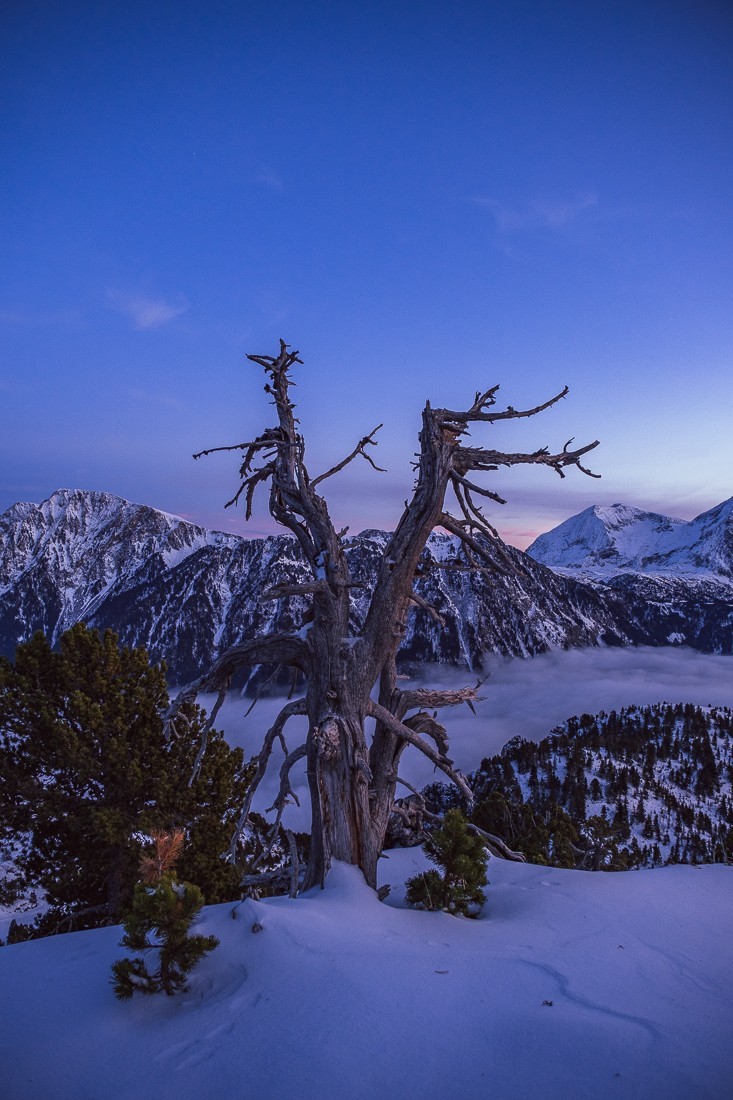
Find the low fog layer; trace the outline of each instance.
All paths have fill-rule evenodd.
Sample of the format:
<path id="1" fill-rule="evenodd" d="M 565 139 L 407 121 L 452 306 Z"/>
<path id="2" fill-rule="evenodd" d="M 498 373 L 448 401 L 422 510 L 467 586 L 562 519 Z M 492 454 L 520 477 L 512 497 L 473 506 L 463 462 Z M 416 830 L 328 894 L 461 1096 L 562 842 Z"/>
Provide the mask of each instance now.
<path id="1" fill-rule="evenodd" d="M 733 658 L 709 655 L 682 648 L 635 647 L 604 649 L 593 648 L 551 652 L 529 660 L 489 656 L 483 675 L 489 675 L 482 689 L 483 701 L 477 706 L 475 717 L 466 706 L 441 712 L 451 737 L 451 756 L 465 773 L 477 767 L 484 756 L 493 755 L 514 735 L 538 742 L 569 716 L 665 701 L 733 706 Z M 268 698 L 260 700 L 247 718 L 243 716 L 251 701 L 232 695 L 226 700 L 216 722 L 232 744 L 243 746 L 247 758 L 259 752 L 262 737 L 285 700 Z M 406 749 L 399 774 L 418 787 L 444 777 L 414 749 Z M 302 805 L 288 811 L 287 824 L 297 829 L 308 829 L 310 821 L 305 767 L 293 771 L 293 785 Z M 474 682 L 475 677 L 463 670 L 434 667 L 426 670 L 423 680 L 426 684 L 453 686 Z M 270 806 L 276 791 L 282 754 L 277 746 L 255 805 L 261 811 Z M 305 738 L 307 727 L 305 719 L 292 719 L 284 731 L 290 750 Z M 214 698 L 202 697 L 200 702 L 209 708 Z"/>

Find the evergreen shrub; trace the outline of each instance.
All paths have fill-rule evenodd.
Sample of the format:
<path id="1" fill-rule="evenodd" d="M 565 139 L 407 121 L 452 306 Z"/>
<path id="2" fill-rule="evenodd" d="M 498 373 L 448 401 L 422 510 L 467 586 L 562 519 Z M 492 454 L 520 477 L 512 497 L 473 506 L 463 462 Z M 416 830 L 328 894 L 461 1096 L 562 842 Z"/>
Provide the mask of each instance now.
<path id="1" fill-rule="evenodd" d="M 118 999 L 127 1000 L 137 991 L 148 995 L 163 992 L 169 995 L 186 988 L 186 977 L 196 964 L 220 943 L 215 936 L 189 935 L 189 929 L 204 904 L 204 898 L 199 888 L 191 883 L 178 881 L 172 867 L 181 853 L 184 833 L 176 831 L 170 834 L 158 833 L 153 836 L 155 850 L 153 855 L 145 854 L 141 860 L 140 869 L 143 880 L 135 886 L 132 906 L 124 922 L 125 933 L 120 944 L 136 953 L 138 957 L 119 960 L 112 965 L 114 991 Z M 158 955 L 158 967 L 150 971 L 144 956 L 155 950 Z"/>
<path id="2" fill-rule="evenodd" d="M 488 856 L 484 845 L 479 836 L 469 831 L 465 818 L 458 809 L 449 809 L 445 815 L 443 825 L 432 833 L 424 843 L 423 849 L 428 857 L 440 870 L 429 870 L 411 878 L 406 884 L 406 899 L 409 904 L 432 911 L 440 910 L 453 914 L 476 918 L 486 902 L 483 887 L 487 884 L 486 867 Z"/>

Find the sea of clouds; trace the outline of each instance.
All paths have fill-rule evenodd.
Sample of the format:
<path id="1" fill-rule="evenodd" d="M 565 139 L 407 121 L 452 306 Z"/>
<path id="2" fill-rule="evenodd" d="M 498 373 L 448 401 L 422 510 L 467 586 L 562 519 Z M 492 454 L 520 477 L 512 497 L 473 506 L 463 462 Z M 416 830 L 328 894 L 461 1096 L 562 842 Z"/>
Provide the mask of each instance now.
<path id="1" fill-rule="evenodd" d="M 482 676 L 486 676 L 474 716 L 466 706 L 440 712 L 451 737 L 451 757 L 464 773 L 476 768 L 483 757 L 496 754 L 507 741 L 517 735 L 537 742 L 570 716 L 664 701 L 733 707 L 733 657 L 704 654 L 685 648 L 630 647 L 626 648 L 592 648 L 550 652 L 531 659 L 505 658 L 491 655 L 486 659 Z M 245 718 L 250 701 L 231 694 L 222 707 L 217 722 L 231 744 L 243 746 L 247 758 L 258 753 L 264 734 L 285 700 L 263 698 Z M 406 749 L 399 774 L 418 788 L 444 776 L 414 749 Z M 288 809 L 286 823 L 292 828 L 307 829 L 310 821 L 305 767 L 303 762 L 292 772 L 293 787 L 302 805 Z M 475 676 L 463 670 L 434 666 L 425 669 L 421 680 L 427 685 L 458 686 L 475 682 Z M 277 790 L 282 754 L 277 746 L 255 805 L 261 811 L 270 806 Z M 285 731 L 290 750 L 304 740 L 308 728 L 304 718 L 290 720 Z M 201 697 L 200 703 L 210 707 L 213 697 Z"/>

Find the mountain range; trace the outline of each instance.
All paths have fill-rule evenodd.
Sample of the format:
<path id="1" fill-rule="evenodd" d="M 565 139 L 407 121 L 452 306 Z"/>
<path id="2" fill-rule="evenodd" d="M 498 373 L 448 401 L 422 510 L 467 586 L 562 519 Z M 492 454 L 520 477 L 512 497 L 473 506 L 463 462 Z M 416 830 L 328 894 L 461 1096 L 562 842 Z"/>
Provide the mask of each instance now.
<path id="1" fill-rule="evenodd" d="M 526 553 L 560 575 L 590 584 L 603 598 L 617 597 L 633 616 L 637 628 L 654 643 L 686 644 L 703 651 L 727 654 L 733 653 L 733 497 L 687 522 L 621 504 L 587 509 L 536 539 Z"/>
<path id="2" fill-rule="evenodd" d="M 294 540 L 285 534 L 257 540 L 210 530 L 155 509 L 102 492 L 61 489 L 41 504 L 17 503 L 0 516 L 0 652 L 11 657 L 17 644 L 40 629 L 53 641 L 79 619 L 94 627 L 114 629 L 125 644 L 145 646 L 154 660 L 166 660 L 171 681 L 182 684 L 198 676 L 218 653 L 247 636 L 300 628 L 308 603 L 303 597 L 263 601 L 260 593 L 273 585 L 306 579 L 307 569 Z M 409 616 L 401 657 L 403 664 L 432 661 L 478 667 L 485 652 L 522 656 L 570 646 L 684 643 L 709 652 L 733 653 L 733 500 L 687 524 L 618 506 L 590 509 L 537 540 L 526 554 L 504 544 L 494 555 L 495 572 L 472 573 L 449 568 L 458 550 L 455 538 L 435 532 L 425 551 L 427 568 L 416 589 L 441 613 L 446 625 L 438 625 L 419 607 Z M 369 589 L 388 534 L 367 530 L 349 540 L 347 549 L 353 576 L 365 586 L 353 592 L 352 629 L 357 632 L 366 612 Z"/>

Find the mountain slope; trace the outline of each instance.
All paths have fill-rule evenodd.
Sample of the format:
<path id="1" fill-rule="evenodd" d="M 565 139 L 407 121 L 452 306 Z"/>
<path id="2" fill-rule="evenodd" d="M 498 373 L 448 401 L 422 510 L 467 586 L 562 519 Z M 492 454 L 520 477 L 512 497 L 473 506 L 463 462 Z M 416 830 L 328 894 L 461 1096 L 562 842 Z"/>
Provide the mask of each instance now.
<path id="1" fill-rule="evenodd" d="M 591 585 L 603 599 L 611 599 L 627 609 L 637 634 L 651 640 L 653 644 L 685 644 L 708 652 L 733 653 L 733 497 L 688 522 L 618 504 L 607 507 L 593 506 L 536 539 L 526 553 L 558 574 Z"/>
<path id="2" fill-rule="evenodd" d="M 497 755 L 485 760 L 471 778 L 479 814 L 483 798 L 491 798 L 497 820 L 483 826 L 499 832 L 505 819 L 524 820 L 524 835 L 501 832 L 511 846 L 559 865 L 599 870 L 678 863 L 730 862 L 733 858 L 733 804 L 732 799 L 733 713 L 729 708 L 660 703 L 648 707 L 631 706 L 606 713 L 571 718 L 537 744 L 515 736 Z M 532 836 L 537 823 L 549 822 L 561 806 L 578 834 L 573 848 L 558 841 L 559 827 L 549 839 L 549 851 L 542 836 Z M 445 795 L 453 799 L 453 792 L 445 788 Z"/>
<path id="3" fill-rule="evenodd" d="M 17 634 L 24 637 L 40 628 L 55 642 L 61 632 L 81 619 L 90 619 L 116 588 L 133 586 L 141 572 L 154 566 L 161 570 L 171 570 L 203 546 L 225 546 L 229 536 L 212 532 L 149 507 L 133 504 L 107 493 L 61 489 L 40 505 L 17 504 L 0 516 L 0 593 L 6 617 L 13 615 Z"/>
<path id="4" fill-rule="evenodd" d="M 572 517 L 551 531 L 539 536 L 526 552 L 537 561 L 559 571 L 607 580 L 624 572 L 640 572 L 650 574 L 694 575 L 733 582 L 733 497 L 688 522 L 620 504 L 591 507 Z"/>
<path id="5" fill-rule="evenodd" d="M 218 1096 L 322 1100 L 327 1097 L 478 1097 L 617 1100 L 649 1098 L 712 1100 L 728 1095 L 733 1072 L 733 938 L 733 873 L 729 867 L 674 867 L 623 874 L 591 874 L 491 860 L 485 913 L 477 922 L 399 908 L 405 879 L 423 867 L 421 852 L 411 849 L 380 861 L 380 880 L 393 886 L 388 905 L 379 903 L 355 869 L 336 864 L 322 892 L 205 909 L 198 930 L 222 942 L 192 973 L 190 992 L 118 1003 L 112 994 L 108 967 L 123 954 L 118 927 L 65 935 L 0 949 L 0 990 L 3 1040 L 11 1054 L 3 1068 L 3 1095 L 9 1100 L 70 1100 L 88 1096 L 113 1100 L 182 1100 Z"/>
<path id="6" fill-rule="evenodd" d="M 304 580 L 307 572 L 295 541 L 286 535 L 253 540 L 203 529 L 173 516 L 102 493 L 61 490 L 41 505 L 17 504 L 0 517 L 0 652 L 11 655 L 17 642 L 42 629 L 53 641 L 78 619 L 117 631 L 126 644 L 145 646 L 155 660 L 166 659 L 172 680 L 182 683 L 200 674 L 218 652 L 246 637 L 277 629 L 298 630 L 308 603 L 301 598 L 262 602 L 261 591 L 280 582 Z M 409 615 L 401 660 L 477 664 L 484 651 L 527 656 L 556 647 L 645 640 L 619 604 L 600 598 L 590 587 L 559 576 L 510 547 L 505 548 L 513 568 L 487 576 L 444 568 L 456 554 L 456 540 L 440 533 L 431 538 L 426 555 L 427 569 L 417 588 L 445 617 L 445 626 L 438 627 L 421 609 Z M 351 540 L 348 552 L 353 575 L 366 589 L 354 589 L 353 628 L 358 631 L 366 611 L 368 594 L 387 535 L 369 530 Z"/>

